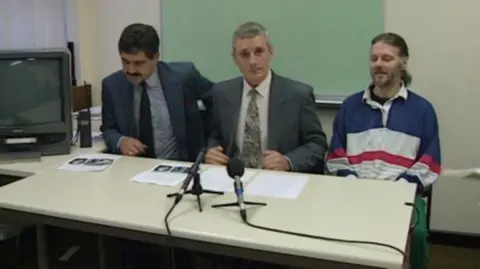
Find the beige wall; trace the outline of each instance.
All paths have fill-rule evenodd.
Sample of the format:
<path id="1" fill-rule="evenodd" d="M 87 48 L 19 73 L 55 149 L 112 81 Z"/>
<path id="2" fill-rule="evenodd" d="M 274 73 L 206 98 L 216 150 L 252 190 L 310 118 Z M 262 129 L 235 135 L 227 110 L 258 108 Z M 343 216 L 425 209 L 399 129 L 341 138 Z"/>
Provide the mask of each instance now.
<path id="1" fill-rule="evenodd" d="M 411 59 L 409 67 L 414 76 L 413 88 L 431 100 L 436 108 L 440 123 L 444 166 L 455 168 L 463 168 L 480 166 L 479 125 L 479 109 L 476 102 L 480 100 L 478 85 L 479 70 L 475 63 L 480 57 L 480 32 L 473 27 L 480 25 L 480 0 L 387 0 L 385 6 L 385 30 L 399 33 L 407 39 L 411 50 Z M 116 50 L 116 42 L 122 28 L 132 22 L 145 22 L 160 27 L 160 0 L 77 0 L 77 13 L 79 20 L 77 40 L 80 53 L 80 78 L 93 83 L 95 91 L 94 97 L 95 103 L 99 104 L 100 98 L 99 85 L 102 77 L 119 68 L 120 64 Z M 480 182 L 442 178 L 434 187 L 432 222 L 432 229 L 448 231 L 480 234 Z M 328 135 L 331 135 L 331 125 L 335 110 L 321 110 L 319 115 Z M 88 13 L 94 14 L 91 18 Z"/>
<path id="2" fill-rule="evenodd" d="M 103 77 L 120 68 L 120 61 L 117 51 L 117 42 L 121 32 L 124 27 L 129 24 L 135 22 L 147 23 L 153 25 L 160 32 L 160 0 L 68 0 L 76 4 L 78 21 L 76 42 L 79 53 L 79 81 L 85 80 L 93 84 L 93 100 L 94 104 L 100 104 L 101 100 L 100 84 Z"/>
<path id="3" fill-rule="evenodd" d="M 478 86 L 478 66 L 480 43 L 480 32 L 476 29 L 480 23 L 480 0 L 430 0 L 426 1 L 404 0 L 401 1 L 388 1 L 386 13 L 386 28 L 404 35 L 410 43 L 411 57 L 410 69 L 414 75 L 414 88 L 431 100 L 435 106 L 439 117 L 441 132 L 442 153 L 445 166 L 459 168 L 480 166 L 479 121 L 479 108 L 476 104 L 480 97 Z M 442 178 L 434 188 L 432 228 L 480 234 L 480 181 L 475 182 Z"/>

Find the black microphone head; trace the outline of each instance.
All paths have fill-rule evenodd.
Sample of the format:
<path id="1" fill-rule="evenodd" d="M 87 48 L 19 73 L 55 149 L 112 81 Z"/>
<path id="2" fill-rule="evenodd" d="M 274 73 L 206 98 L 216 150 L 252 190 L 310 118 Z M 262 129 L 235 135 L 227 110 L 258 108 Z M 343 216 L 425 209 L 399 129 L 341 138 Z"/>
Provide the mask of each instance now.
<path id="1" fill-rule="evenodd" d="M 235 158 L 231 158 L 233 159 L 230 159 L 227 165 L 227 174 L 232 178 L 238 177 L 242 177 L 244 173 L 245 169 L 244 163 L 239 159 Z"/>

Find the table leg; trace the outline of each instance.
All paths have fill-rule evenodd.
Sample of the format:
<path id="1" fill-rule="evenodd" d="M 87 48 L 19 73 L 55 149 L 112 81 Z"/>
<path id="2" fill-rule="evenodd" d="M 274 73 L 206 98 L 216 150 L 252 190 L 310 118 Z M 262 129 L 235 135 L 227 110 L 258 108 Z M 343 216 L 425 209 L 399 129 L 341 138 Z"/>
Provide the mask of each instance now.
<path id="1" fill-rule="evenodd" d="M 99 261 L 98 268 L 101 269 L 106 269 L 106 262 L 105 251 L 105 247 L 104 236 L 102 235 L 97 235 L 97 239 L 98 257 Z"/>
<path id="2" fill-rule="evenodd" d="M 37 246 L 37 250 L 38 268 L 41 269 L 47 269 L 49 268 L 47 248 L 46 229 L 47 228 L 43 225 L 37 224 L 36 226 Z"/>

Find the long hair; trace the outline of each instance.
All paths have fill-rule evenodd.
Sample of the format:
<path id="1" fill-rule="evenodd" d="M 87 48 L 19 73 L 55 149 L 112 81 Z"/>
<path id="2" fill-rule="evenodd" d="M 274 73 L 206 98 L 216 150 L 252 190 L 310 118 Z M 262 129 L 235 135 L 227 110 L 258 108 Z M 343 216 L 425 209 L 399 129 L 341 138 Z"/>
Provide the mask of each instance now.
<path id="1" fill-rule="evenodd" d="M 371 44 L 372 45 L 377 44 L 375 43 L 382 42 L 388 44 L 395 47 L 399 50 L 399 55 L 404 58 L 408 58 L 409 56 L 409 50 L 406 41 L 400 35 L 393 33 L 382 33 L 372 39 Z M 405 69 L 403 70 L 402 71 L 401 78 L 405 85 L 405 86 L 409 86 L 412 82 L 412 75 Z"/>

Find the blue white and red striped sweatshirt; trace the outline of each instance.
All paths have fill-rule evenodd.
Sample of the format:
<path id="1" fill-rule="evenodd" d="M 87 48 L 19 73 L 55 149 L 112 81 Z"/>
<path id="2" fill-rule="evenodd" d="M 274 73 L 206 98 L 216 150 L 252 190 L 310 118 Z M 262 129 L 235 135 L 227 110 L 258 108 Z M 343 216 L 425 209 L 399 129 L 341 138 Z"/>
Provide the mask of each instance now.
<path id="1" fill-rule="evenodd" d="M 441 170 L 441 153 L 439 137 L 439 130 L 436 113 L 431 103 L 422 97 L 407 89 L 403 86 L 398 94 L 383 105 L 372 100 L 369 89 L 355 94 L 347 98 L 343 103 L 334 121 L 333 132 L 329 154 L 327 158 L 327 168 L 329 172 L 338 176 L 353 176 L 359 178 L 391 180 L 405 180 L 412 183 L 417 183 L 420 192 L 435 182 Z"/>

